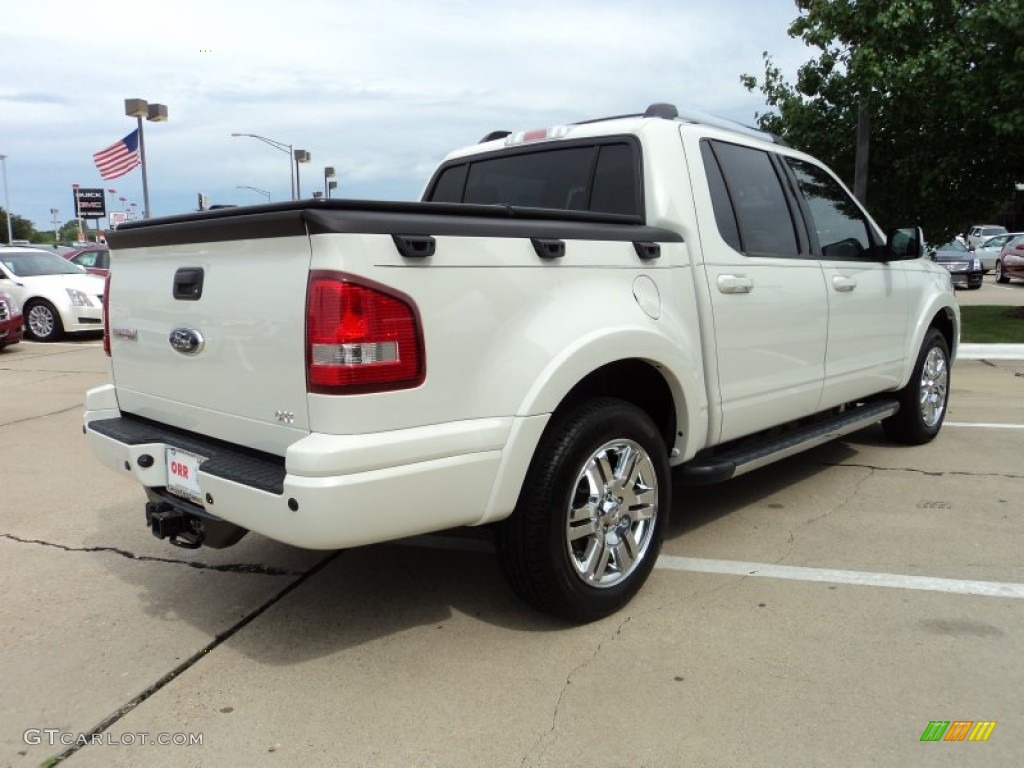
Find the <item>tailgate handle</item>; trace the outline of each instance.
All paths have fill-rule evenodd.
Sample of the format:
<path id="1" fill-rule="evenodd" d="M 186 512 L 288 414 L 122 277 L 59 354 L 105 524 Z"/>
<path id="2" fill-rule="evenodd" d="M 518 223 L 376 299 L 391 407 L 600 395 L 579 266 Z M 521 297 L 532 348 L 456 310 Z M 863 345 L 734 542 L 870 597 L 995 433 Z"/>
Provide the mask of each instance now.
<path id="1" fill-rule="evenodd" d="M 180 268 L 175 272 L 173 284 L 173 295 L 175 299 L 187 301 L 197 301 L 201 298 L 203 285 L 204 273 L 203 268 Z"/>
<path id="2" fill-rule="evenodd" d="M 401 255 L 406 258 L 424 258 L 434 255 L 436 248 L 436 241 L 432 236 L 404 235 L 393 234 L 392 237 L 396 247 Z"/>
<path id="3" fill-rule="evenodd" d="M 660 258 L 660 244 L 653 242 L 644 242 L 636 241 L 633 244 L 639 258 L 643 260 L 651 260 Z"/>
<path id="4" fill-rule="evenodd" d="M 530 238 L 536 253 L 541 259 L 554 259 L 563 257 L 565 254 L 565 242 L 557 239 Z"/>

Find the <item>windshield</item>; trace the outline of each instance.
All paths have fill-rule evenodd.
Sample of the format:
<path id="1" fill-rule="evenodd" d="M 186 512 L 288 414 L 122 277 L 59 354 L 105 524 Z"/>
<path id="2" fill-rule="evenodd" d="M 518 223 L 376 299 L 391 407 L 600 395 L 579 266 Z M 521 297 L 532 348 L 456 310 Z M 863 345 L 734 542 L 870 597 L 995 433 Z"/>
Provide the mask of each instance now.
<path id="1" fill-rule="evenodd" d="M 42 251 L 36 253 L 22 252 L 0 254 L 0 262 L 14 275 L 20 277 L 30 277 L 46 275 L 73 274 L 81 274 L 85 271 L 80 267 L 64 259 L 56 254 Z"/>

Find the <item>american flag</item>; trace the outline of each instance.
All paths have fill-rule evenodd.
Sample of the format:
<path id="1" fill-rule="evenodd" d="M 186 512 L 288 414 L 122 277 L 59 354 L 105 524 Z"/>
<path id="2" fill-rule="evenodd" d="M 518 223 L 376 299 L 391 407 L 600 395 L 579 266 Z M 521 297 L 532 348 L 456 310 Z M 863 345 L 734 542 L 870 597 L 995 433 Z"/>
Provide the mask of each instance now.
<path id="1" fill-rule="evenodd" d="M 94 161 L 103 179 L 109 180 L 118 178 L 133 169 L 141 163 L 139 151 L 139 131 L 136 129 L 119 141 L 93 155 Z"/>

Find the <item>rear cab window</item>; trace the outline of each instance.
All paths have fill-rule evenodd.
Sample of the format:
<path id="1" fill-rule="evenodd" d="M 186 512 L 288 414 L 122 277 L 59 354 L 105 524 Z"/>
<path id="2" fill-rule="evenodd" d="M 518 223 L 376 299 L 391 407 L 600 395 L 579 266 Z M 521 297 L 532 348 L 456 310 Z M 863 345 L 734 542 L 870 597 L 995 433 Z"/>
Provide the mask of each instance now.
<path id="1" fill-rule="evenodd" d="M 423 199 L 432 202 L 505 205 L 573 211 L 583 211 L 643 217 L 640 144 L 630 137 L 613 137 L 602 141 L 569 142 L 510 150 L 454 161 L 441 167 Z"/>

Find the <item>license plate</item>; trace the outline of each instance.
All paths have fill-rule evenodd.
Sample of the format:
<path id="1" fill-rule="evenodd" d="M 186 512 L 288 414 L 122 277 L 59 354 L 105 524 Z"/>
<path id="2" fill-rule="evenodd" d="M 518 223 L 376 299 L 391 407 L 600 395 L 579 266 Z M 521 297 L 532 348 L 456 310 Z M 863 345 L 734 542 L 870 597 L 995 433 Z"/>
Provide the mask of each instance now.
<path id="1" fill-rule="evenodd" d="M 199 504 L 203 504 L 203 497 L 198 481 L 199 465 L 208 458 L 187 451 L 167 446 L 166 451 L 167 477 L 167 490 Z"/>

